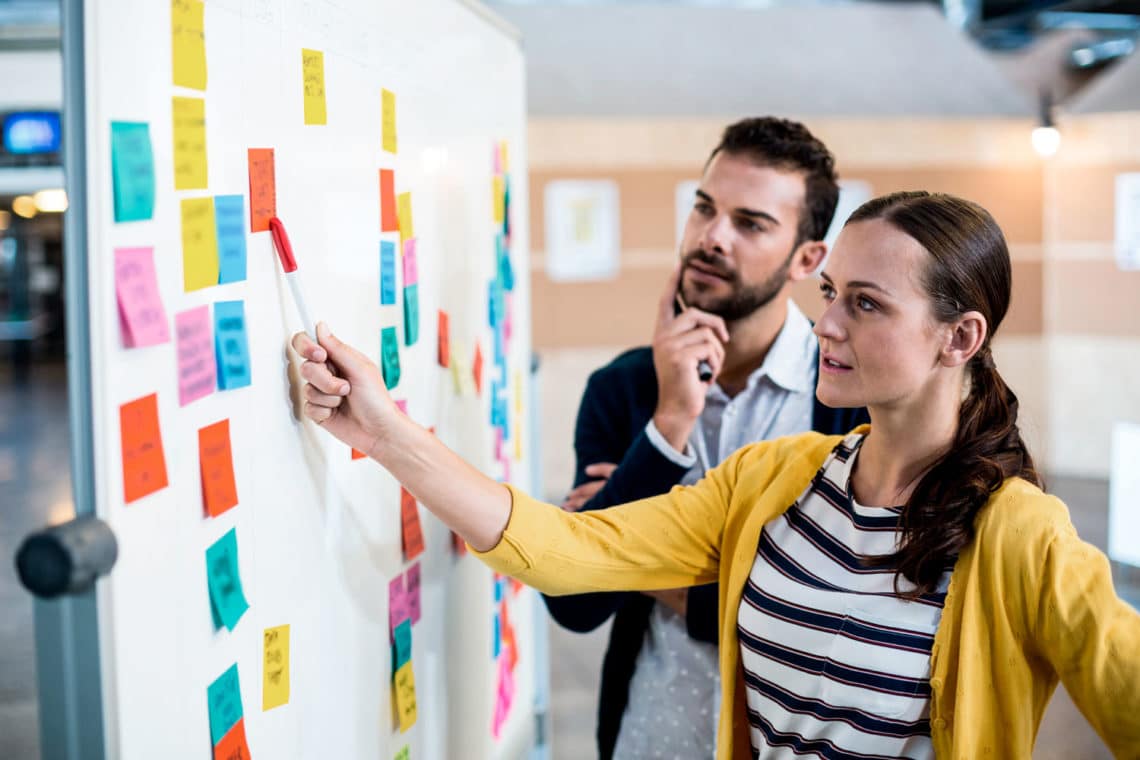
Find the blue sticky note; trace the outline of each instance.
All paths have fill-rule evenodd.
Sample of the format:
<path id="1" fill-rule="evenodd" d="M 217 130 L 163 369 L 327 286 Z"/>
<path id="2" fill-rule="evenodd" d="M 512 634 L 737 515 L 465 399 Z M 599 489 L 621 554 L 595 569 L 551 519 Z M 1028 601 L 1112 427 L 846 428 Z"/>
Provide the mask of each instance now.
<path id="1" fill-rule="evenodd" d="M 251 385 L 250 357 L 242 301 L 222 301 L 214 304 L 215 342 L 217 369 L 217 382 L 219 390 L 230 390 Z"/>
<path id="2" fill-rule="evenodd" d="M 238 549 L 235 529 L 232 529 L 206 550 L 207 579 L 211 602 L 221 622 L 231 632 L 249 607 L 242 588 L 238 563 Z"/>
<path id="3" fill-rule="evenodd" d="M 219 261 L 219 285 L 246 280 L 246 243 L 244 195 L 222 195 L 215 197 L 215 215 Z"/>
<path id="4" fill-rule="evenodd" d="M 391 390 L 399 383 L 401 371 L 399 356 L 399 348 L 396 327 L 386 327 L 382 329 L 381 342 L 381 367 L 384 380 L 387 389 Z"/>
<path id="5" fill-rule="evenodd" d="M 395 660 L 393 672 L 398 669 L 411 659 L 412 653 L 412 622 L 410 618 L 406 618 L 393 630 L 394 646 L 394 654 Z"/>
<path id="6" fill-rule="evenodd" d="M 513 291 L 515 283 L 513 269 L 504 236 L 501 234 L 496 236 L 496 242 L 498 265 L 498 281 L 501 288 L 506 291 Z"/>
<path id="7" fill-rule="evenodd" d="M 111 144 L 114 218 L 117 223 L 152 219 L 155 199 L 155 186 L 153 156 L 148 123 L 111 122 Z"/>
<path id="8" fill-rule="evenodd" d="M 381 305 L 396 305 L 396 251 L 394 242 L 385 240 L 380 242 L 380 259 L 381 265 L 380 288 L 380 299 Z"/>
<path id="9" fill-rule="evenodd" d="M 499 657 L 501 649 L 501 626 L 499 613 L 494 614 L 493 631 L 493 658 L 497 659 Z"/>
<path id="10" fill-rule="evenodd" d="M 243 716 L 238 669 L 236 662 L 208 687 L 208 704 L 210 729 L 212 745 L 216 745 Z"/>
<path id="11" fill-rule="evenodd" d="M 503 325 L 500 323 L 493 331 L 493 360 L 496 366 L 505 365 L 505 342 Z"/>
<path id="12" fill-rule="evenodd" d="M 420 320 L 419 313 L 418 283 L 404 288 L 404 319 L 405 345 L 412 346 L 418 341 Z"/>

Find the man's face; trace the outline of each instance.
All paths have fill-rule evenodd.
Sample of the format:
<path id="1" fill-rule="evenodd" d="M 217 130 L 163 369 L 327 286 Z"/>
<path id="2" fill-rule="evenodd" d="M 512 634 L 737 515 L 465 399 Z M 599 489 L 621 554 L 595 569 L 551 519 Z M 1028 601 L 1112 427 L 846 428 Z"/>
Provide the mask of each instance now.
<path id="1" fill-rule="evenodd" d="M 685 227 L 681 248 L 683 267 L 680 289 L 687 304 L 720 316 L 730 322 L 746 317 L 772 300 L 786 283 L 790 259 L 797 240 L 797 230 L 805 199 L 805 184 L 802 172 L 759 166 L 745 157 L 720 152 L 714 157 L 705 170 Z"/>

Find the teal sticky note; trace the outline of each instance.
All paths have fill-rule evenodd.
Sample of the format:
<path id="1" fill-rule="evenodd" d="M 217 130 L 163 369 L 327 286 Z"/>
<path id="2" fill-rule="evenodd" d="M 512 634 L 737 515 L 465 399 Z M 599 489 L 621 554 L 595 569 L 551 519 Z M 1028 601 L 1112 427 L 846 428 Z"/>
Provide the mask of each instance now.
<path id="1" fill-rule="evenodd" d="M 391 241 L 381 241 L 381 274 L 380 283 L 381 305 L 396 305 L 396 255 L 395 243 Z"/>
<path id="2" fill-rule="evenodd" d="M 153 156 L 148 123 L 111 122 L 111 144 L 114 218 L 117 223 L 152 219 L 155 199 L 155 186 Z"/>
<path id="3" fill-rule="evenodd" d="M 499 285 L 504 290 L 509 292 L 514 290 L 514 274 L 505 238 L 502 234 L 496 236 L 496 242 L 498 265 L 497 272 Z"/>
<path id="4" fill-rule="evenodd" d="M 219 262 L 219 284 L 224 284 L 246 280 L 246 263 L 247 257 L 245 225 L 244 195 L 222 195 L 215 197 L 215 216 Z"/>
<path id="5" fill-rule="evenodd" d="M 386 387 L 391 391 L 399 382 L 401 372 L 400 368 L 398 339 L 395 327 L 387 327 L 382 329 L 381 342 L 381 367 Z"/>
<path id="6" fill-rule="evenodd" d="M 404 288 L 404 315 L 405 345 L 412 346 L 418 341 L 420 316 L 419 315 L 418 283 Z"/>
<path id="7" fill-rule="evenodd" d="M 212 745 L 216 745 L 243 716 L 238 670 L 236 662 L 208 687 L 208 698 L 209 720 Z"/>
<path id="8" fill-rule="evenodd" d="M 251 375 L 250 360 L 243 303 L 242 301 L 222 301 L 214 304 L 215 343 L 218 389 L 223 390 L 230 390 L 251 385 Z"/>
<path id="9" fill-rule="evenodd" d="M 406 618 L 393 630 L 394 646 L 394 655 L 395 659 L 393 673 L 411 659 L 412 653 L 412 623 L 410 619 Z"/>
<path id="10" fill-rule="evenodd" d="M 206 550 L 206 558 L 208 586 L 211 600 L 222 623 L 231 632 L 249 607 L 242 588 L 238 563 L 238 548 L 235 528 L 231 530 Z"/>

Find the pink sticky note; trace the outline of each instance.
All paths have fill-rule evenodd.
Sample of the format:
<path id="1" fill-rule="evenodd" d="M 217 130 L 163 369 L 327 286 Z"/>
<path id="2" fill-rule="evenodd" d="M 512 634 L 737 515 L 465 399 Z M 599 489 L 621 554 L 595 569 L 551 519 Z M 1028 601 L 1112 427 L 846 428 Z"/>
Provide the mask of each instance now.
<path id="1" fill-rule="evenodd" d="M 498 175 L 502 174 L 502 151 L 500 146 L 497 142 L 493 148 L 493 174 Z"/>
<path id="2" fill-rule="evenodd" d="M 497 696 L 493 719 L 493 735 L 497 740 L 500 736 L 504 725 L 509 715 L 515 693 L 515 685 L 513 675 L 509 667 L 506 657 L 500 657 L 497 678 Z"/>
<path id="3" fill-rule="evenodd" d="M 405 619 L 407 619 L 409 614 L 404 581 L 404 575 L 400 574 L 389 583 L 389 609 L 390 627 L 389 634 L 391 635 L 397 625 Z"/>
<path id="4" fill-rule="evenodd" d="M 503 483 L 510 483 L 510 461 L 509 457 L 503 457 L 501 461 L 503 468 Z"/>
<path id="5" fill-rule="evenodd" d="M 404 242 L 403 259 L 404 286 L 407 287 L 418 283 L 418 270 L 416 258 L 416 238 L 410 238 Z"/>
<path id="6" fill-rule="evenodd" d="M 408 415 L 408 405 L 406 400 L 396 400 L 395 403 L 398 408 L 403 414 Z"/>
<path id="7" fill-rule="evenodd" d="M 502 428 L 496 426 L 495 431 L 495 459 L 501 461 L 503 458 L 503 445 L 504 441 Z"/>
<path id="8" fill-rule="evenodd" d="M 153 247 L 121 248 L 115 250 L 115 270 L 116 290 L 123 345 L 129 348 L 155 345 L 168 342 L 170 337 L 166 313 L 158 289 L 153 257 Z"/>
<path id="9" fill-rule="evenodd" d="M 513 320 L 512 295 L 508 292 L 505 296 L 504 334 L 505 345 L 504 348 L 506 350 L 513 332 Z"/>
<path id="10" fill-rule="evenodd" d="M 213 392 L 216 386 L 216 362 L 211 327 L 209 306 L 204 305 L 176 314 L 175 321 L 177 341 L 179 400 L 180 406 L 184 406 Z"/>
<path id="11" fill-rule="evenodd" d="M 420 588 L 421 584 L 420 569 L 418 561 L 408 569 L 405 576 L 405 591 L 410 618 L 413 624 L 418 623 L 421 618 L 421 597 Z"/>

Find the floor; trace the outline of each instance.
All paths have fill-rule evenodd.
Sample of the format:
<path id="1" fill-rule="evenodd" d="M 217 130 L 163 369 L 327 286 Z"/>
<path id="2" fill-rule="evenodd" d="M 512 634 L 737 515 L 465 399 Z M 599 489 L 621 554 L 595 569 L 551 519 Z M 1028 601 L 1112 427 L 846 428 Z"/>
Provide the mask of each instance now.
<path id="1" fill-rule="evenodd" d="M 0 372 L 0 645 L 0 758 L 7 760 L 36 760 L 40 758 L 31 599 L 18 584 L 11 560 L 23 536 L 37 527 L 68 518 L 71 507 L 68 468 L 68 438 L 64 372 L 61 366 L 37 366 L 26 383 L 17 382 Z M 608 633 L 605 629 L 586 635 L 571 634 L 552 624 L 550 634 L 552 699 L 551 716 L 553 758 L 557 760 L 578 760 L 594 756 L 594 715 L 597 676 Z M 1059 692 L 1048 710 L 1034 755 L 1037 760 L 1069 759 L 1094 760 L 1111 757 L 1065 694 Z M 1083 537 L 1102 548 L 1106 545 L 1107 487 L 1103 481 L 1069 480 L 1052 483 L 1053 490 L 1071 506 L 1075 525 Z M 1136 589 L 1132 586 L 1120 589 L 1125 593 Z"/>

